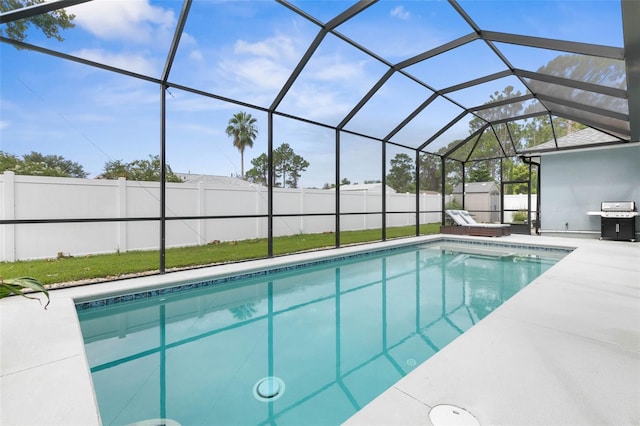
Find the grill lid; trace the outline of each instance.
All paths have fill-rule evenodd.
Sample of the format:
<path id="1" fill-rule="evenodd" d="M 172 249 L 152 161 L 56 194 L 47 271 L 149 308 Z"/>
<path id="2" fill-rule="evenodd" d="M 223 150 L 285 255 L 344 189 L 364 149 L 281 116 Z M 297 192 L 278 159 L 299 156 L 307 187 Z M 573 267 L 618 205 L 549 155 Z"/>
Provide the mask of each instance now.
<path id="1" fill-rule="evenodd" d="M 601 202 L 601 210 L 604 212 L 610 211 L 611 212 L 615 211 L 622 212 L 632 212 L 636 210 L 635 205 L 635 201 L 619 201 L 615 202 Z"/>

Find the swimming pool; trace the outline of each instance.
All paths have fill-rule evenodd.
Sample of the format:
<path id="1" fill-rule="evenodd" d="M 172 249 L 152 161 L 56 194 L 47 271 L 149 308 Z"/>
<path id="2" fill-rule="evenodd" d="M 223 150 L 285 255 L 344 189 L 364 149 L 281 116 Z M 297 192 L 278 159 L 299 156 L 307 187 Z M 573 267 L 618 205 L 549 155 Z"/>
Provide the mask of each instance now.
<path id="1" fill-rule="evenodd" d="M 103 424 L 128 424 L 155 418 L 169 418 L 181 424 L 339 424 L 470 327 L 558 261 L 569 250 L 555 249 L 527 249 L 520 246 L 489 244 L 468 245 L 445 240 L 429 244 L 392 249 L 249 274 L 87 302 L 79 303 L 77 308 Z"/>

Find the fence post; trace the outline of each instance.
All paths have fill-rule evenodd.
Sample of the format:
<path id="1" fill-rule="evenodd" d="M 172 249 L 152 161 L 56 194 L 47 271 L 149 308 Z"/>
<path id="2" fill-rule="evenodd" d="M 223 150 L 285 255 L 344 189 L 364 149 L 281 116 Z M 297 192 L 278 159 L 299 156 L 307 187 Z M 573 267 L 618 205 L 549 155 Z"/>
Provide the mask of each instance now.
<path id="1" fill-rule="evenodd" d="M 304 215 L 305 211 L 305 192 L 304 188 L 298 190 L 300 195 L 299 200 L 299 213 Z M 299 222 L 300 232 L 302 234 L 306 233 L 305 226 L 305 218 L 304 216 L 300 216 L 300 224 Z"/>
<path id="2" fill-rule="evenodd" d="M 116 200 L 119 218 L 127 218 L 127 180 L 123 177 L 119 177 L 117 181 L 117 195 Z M 117 224 L 117 233 L 118 237 L 117 246 L 117 250 L 124 252 L 128 251 L 127 237 L 128 223 L 120 220 Z"/>
<path id="3" fill-rule="evenodd" d="M 261 213 L 261 207 L 262 193 L 261 195 L 262 185 L 255 185 L 255 214 L 260 215 Z M 255 220 L 256 225 L 255 229 L 256 233 L 255 237 L 256 239 L 261 238 L 261 231 L 262 227 L 261 226 L 263 219 L 258 217 Z"/>
<path id="4" fill-rule="evenodd" d="M 365 213 L 363 217 L 363 229 L 368 229 L 368 223 L 367 218 L 368 220 L 368 216 L 366 213 L 368 210 L 367 201 L 367 197 L 368 191 L 364 190 L 363 193 L 363 210 Z"/>
<path id="5" fill-rule="evenodd" d="M 411 225 L 411 214 L 405 214 L 406 221 L 405 222 L 407 226 Z M 408 193 L 410 192 L 405 192 L 405 199 L 410 200 L 410 198 L 414 198 L 416 196 L 413 194 Z M 410 204 L 410 201 L 408 201 L 407 204 Z M 413 217 L 415 218 L 415 214 Z"/>
<path id="6" fill-rule="evenodd" d="M 2 202 L 2 207 L 0 213 L 0 218 L 7 220 L 11 220 L 15 219 L 15 173 L 11 171 L 4 171 L 4 196 Z M 15 225 L 13 224 L 3 225 L 2 253 L 0 256 L 0 261 L 14 262 L 16 260 L 15 239 Z"/>
<path id="7" fill-rule="evenodd" d="M 197 181 L 197 207 L 199 216 L 204 216 L 206 213 L 206 200 L 205 185 L 203 181 Z M 197 245 L 205 245 L 207 241 L 206 240 L 206 219 L 199 219 L 197 227 Z"/>

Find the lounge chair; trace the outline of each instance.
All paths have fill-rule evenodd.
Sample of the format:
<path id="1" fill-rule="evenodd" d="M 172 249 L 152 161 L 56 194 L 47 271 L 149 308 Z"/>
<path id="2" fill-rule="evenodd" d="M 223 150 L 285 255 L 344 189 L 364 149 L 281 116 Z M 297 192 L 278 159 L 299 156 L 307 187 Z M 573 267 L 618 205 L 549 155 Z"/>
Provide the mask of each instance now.
<path id="1" fill-rule="evenodd" d="M 509 224 L 497 224 L 477 223 L 466 210 L 446 210 L 447 215 L 452 218 L 456 225 L 452 226 L 443 225 L 440 229 L 440 233 L 447 234 L 496 237 L 510 235 L 511 233 Z"/>

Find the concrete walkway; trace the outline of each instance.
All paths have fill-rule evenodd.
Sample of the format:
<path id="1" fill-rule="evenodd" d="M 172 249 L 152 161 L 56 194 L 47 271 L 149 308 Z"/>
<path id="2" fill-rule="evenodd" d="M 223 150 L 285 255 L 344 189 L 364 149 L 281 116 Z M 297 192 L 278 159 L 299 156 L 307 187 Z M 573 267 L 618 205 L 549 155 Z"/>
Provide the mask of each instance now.
<path id="1" fill-rule="evenodd" d="M 507 238 L 512 241 L 574 245 L 577 249 L 459 338 L 439 352 L 353 416 L 346 425 L 430 425 L 429 411 L 437 404 L 450 404 L 462 408 L 473 415 L 481 425 L 640 425 L 640 244 L 610 241 L 563 239 L 536 237 L 514 236 Z"/>
<path id="2" fill-rule="evenodd" d="M 512 235 L 494 241 L 576 247 L 576 250 L 503 305 L 368 405 L 346 423 L 353 425 L 430 425 L 429 411 L 435 404 L 452 404 L 466 409 L 483 425 L 640 424 L 640 243 L 536 237 Z M 45 311 L 35 302 L 15 297 L 0 300 L 0 425 L 99 425 L 100 421 L 73 300 L 82 300 L 216 274 L 228 274 L 317 258 L 352 253 L 364 249 L 359 246 L 250 262 L 54 291 L 49 309 Z M 434 236 L 374 244 L 366 247 L 385 247 L 438 238 Z"/>

